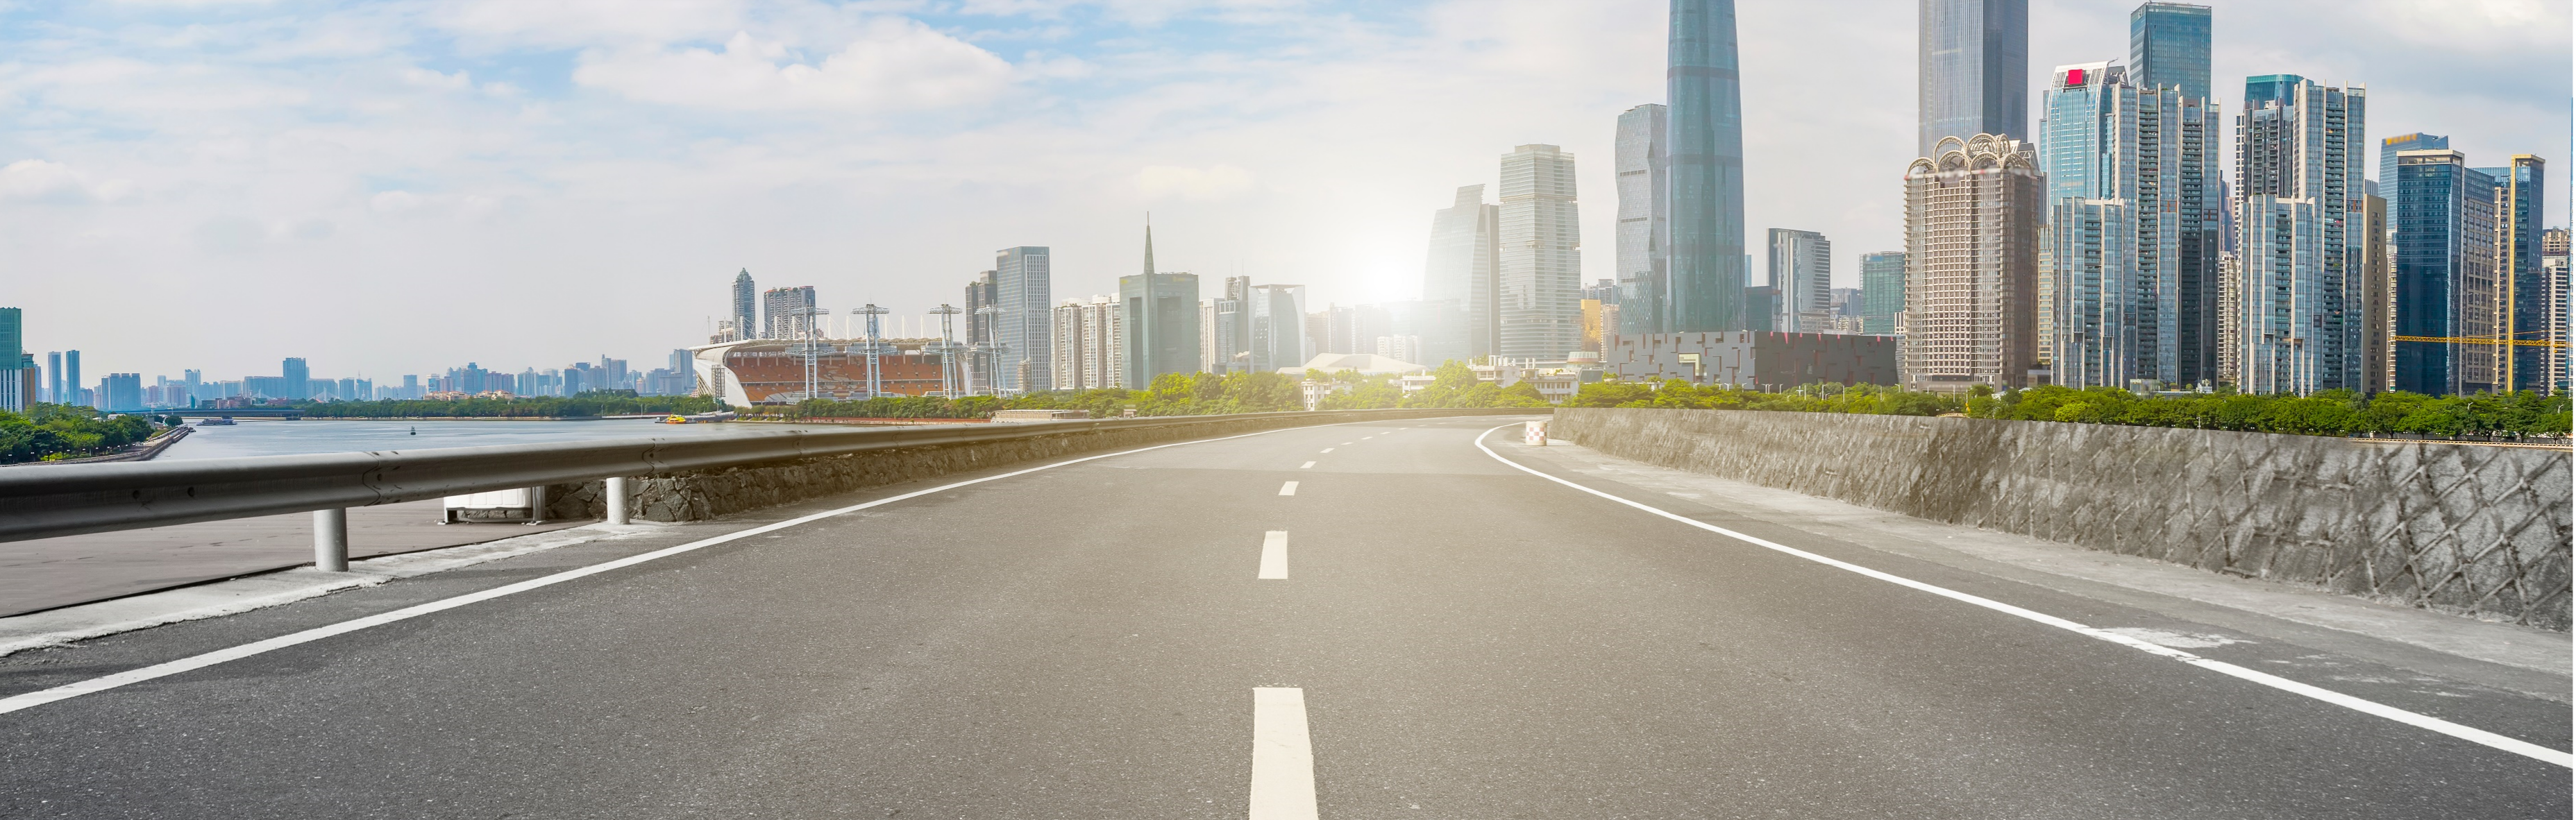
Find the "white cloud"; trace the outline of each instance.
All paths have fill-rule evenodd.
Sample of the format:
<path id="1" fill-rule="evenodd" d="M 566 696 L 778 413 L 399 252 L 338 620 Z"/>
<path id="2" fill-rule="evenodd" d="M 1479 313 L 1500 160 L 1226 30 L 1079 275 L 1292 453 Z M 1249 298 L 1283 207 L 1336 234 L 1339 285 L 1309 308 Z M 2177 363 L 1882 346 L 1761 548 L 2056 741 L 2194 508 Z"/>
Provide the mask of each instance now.
<path id="1" fill-rule="evenodd" d="M 471 39 L 490 41 L 491 45 L 570 47 L 657 44 L 720 36 L 743 25 L 743 3 L 738 0 L 472 0 L 439 4 L 429 19 L 437 26 Z"/>
<path id="2" fill-rule="evenodd" d="M 370 200 L 370 206 L 373 211 L 384 214 L 401 214 L 416 210 L 422 205 L 423 199 L 419 196 L 403 190 L 390 190 L 374 194 Z"/>
<path id="3" fill-rule="evenodd" d="M 14 162 L 0 168 L 0 200 L 55 204 L 81 204 L 118 201 L 133 191 L 133 184 L 123 180 L 113 180 L 93 185 L 84 176 L 67 165 L 43 160 L 28 159 Z"/>
<path id="4" fill-rule="evenodd" d="M 991 97 L 1010 83 L 1011 66 L 996 55 L 905 18 L 881 18 L 870 22 L 856 40 L 816 65 L 799 61 L 784 45 L 737 31 L 720 53 L 700 48 L 642 48 L 586 52 L 573 78 L 582 85 L 609 90 L 635 100 L 673 105 L 738 110 L 834 109 L 864 111 L 906 110 L 971 104 Z"/>
<path id="5" fill-rule="evenodd" d="M 1193 201 L 1209 201 L 1222 200 L 1252 188 L 1253 180 L 1251 173 L 1235 166 L 1219 164 L 1204 169 L 1175 166 L 1149 166 L 1142 169 L 1135 178 L 1138 190 L 1149 199 L 1176 197 Z"/>

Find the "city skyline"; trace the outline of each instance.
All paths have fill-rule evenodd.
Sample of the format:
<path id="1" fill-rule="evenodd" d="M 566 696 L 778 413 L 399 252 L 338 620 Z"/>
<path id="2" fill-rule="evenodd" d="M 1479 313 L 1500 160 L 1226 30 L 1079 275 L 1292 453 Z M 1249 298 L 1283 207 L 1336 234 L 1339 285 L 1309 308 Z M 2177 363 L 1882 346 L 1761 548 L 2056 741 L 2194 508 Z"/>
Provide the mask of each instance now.
<path id="1" fill-rule="evenodd" d="M 1179 11 L 1155 16 L 1077 6 L 1048 17 L 1064 29 L 1053 41 L 1011 40 L 1012 16 L 797 17 L 790 5 L 703 19 L 433 15 L 411 6 L 0 11 L 0 20 L 76 22 L 72 29 L 12 26 L 26 69 L 8 76 L 13 118 L 0 130 L 0 209 L 16 257 L 50 275 L 14 282 L 0 302 L 28 308 L 28 349 L 88 351 L 91 373 L 254 372 L 279 356 L 329 351 L 331 372 L 399 375 L 466 360 L 561 361 L 701 339 L 726 314 L 708 279 L 747 267 L 763 281 L 812 286 L 913 314 L 953 299 L 994 248 L 1036 244 L 1055 248 L 1062 293 L 1103 293 L 1133 264 L 1132 215 L 1150 207 L 1174 230 L 1159 252 L 1177 269 L 1311 287 L 1313 307 L 1410 299 L 1419 283 L 1425 219 L 1461 184 L 1493 180 L 1491 158 L 1513 145 L 1544 141 L 1589 159 L 1578 183 L 1599 192 L 1581 227 L 1595 239 L 1581 282 L 1617 277 L 1611 161 L 1617 113 L 1661 98 L 1666 9 L 1653 1 L 1576 14 L 1547 5 L 1439 5 L 1383 10 Z M 2279 26 L 2298 4 L 2218 4 L 2212 81 L 2226 116 L 2242 109 L 2230 91 L 2245 75 L 2291 73 L 2372 88 L 2371 138 L 2413 130 L 2445 134 L 2481 165 L 2520 153 L 2564 157 L 2565 8 L 2495 3 L 2457 14 L 2389 3 Z M 1901 247 L 1901 210 L 1885 189 L 1913 150 L 1915 2 L 1886 2 L 1886 14 L 1832 14 L 1834 27 L 1798 4 L 1742 2 L 1748 229 L 1795 227 L 1835 237 L 1837 288 L 1856 284 L 1857 254 Z M 940 98 L 761 98 L 739 102 L 643 94 L 614 74 L 625 52 L 816 65 L 851 42 L 940 45 L 965 68 L 997 60 L 1014 74 Z M 2034 67 L 2124 58 L 2131 53 L 2130 3 L 2032 3 L 2029 60 Z M 699 154 L 664 128 L 588 145 L 642 173 L 620 181 L 533 147 L 554 133 L 544 123 L 597 115 L 610 123 L 741 116 L 744 126 L 696 125 L 722 150 Z M 1355 38 L 1306 58 L 1324 70 L 1271 75 L 1226 37 L 1155 50 L 1111 35 L 1286 26 L 1285 38 Z M 511 293 L 474 312 L 470 332 L 443 336 L 434 354 L 410 339 L 376 338 L 377 315 L 451 293 Z M 852 122 L 889 152 L 881 184 L 838 173 L 720 175 L 758 165 L 827 166 L 848 157 L 809 138 Z M 144 160 L 135 143 L 102 143 L 82 135 L 112 124 L 168 158 L 219 148 L 214 129 L 259 135 L 275 185 L 210 159 Z M 138 307 L 131 330 L 83 332 L 83 282 L 112 281 L 172 296 Z M 1042 185 L 981 174 L 935 183 L 1017 139 L 1071 140 L 1063 158 L 1004 162 Z M 1139 55 L 1185 56 L 1209 81 L 1260 94 L 1222 111 L 1204 93 L 1153 106 L 1151 90 L 1193 87 Z M 238 319 L 334 275 L 327 293 L 354 309 L 302 310 L 305 322 L 273 326 Z M 463 159 L 453 127 L 392 136 L 433 115 L 492 127 L 490 159 Z M 1374 117 L 1372 131 L 1404 134 L 1311 151 L 1313 126 Z M 366 81 L 343 91 L 310 86 L 276 60 L 335 65 Z M 1014 124 L 976 117 L 973 108 L 1002 98 L 1045 102 L 1038 120 Z M 1113 125 L 1112 114 L 1200 119 L 1144 141 Z M 384 51 L 330 50 L 326 32 L 365 34 Z M 138 36 L 198 24 L 216 36 L 180 44 Z M 346 152 L 310 160 L 287 139 L 322 140 Z M 1395 99 L 1428 93 L 1460 101 L 1396 111 Z M 1327 79 L 1397 77 L 1383 89 L 1349 90 Z M 603 199 L 620 197 L 688 217 L 682 224 Z M 299 51 L 260 32 L 289 32 L 310 42 Z M 392 111 L 312 130 L 353 110 Z M 902 109 L 926 133 L 885 124 Z M 83 39 L 77 31 L 130 32 L 125 40 Z M 2548 202 L 2547 225 L 2566 222 L 2563 201 Z M 195 106 L 147 105 L 205 91 Z M 154 66 L 197 64 L 201 73 L 153 72 Z M 1795 195 L 1800 190 L 1848 190 L 1846 198 Z"/>

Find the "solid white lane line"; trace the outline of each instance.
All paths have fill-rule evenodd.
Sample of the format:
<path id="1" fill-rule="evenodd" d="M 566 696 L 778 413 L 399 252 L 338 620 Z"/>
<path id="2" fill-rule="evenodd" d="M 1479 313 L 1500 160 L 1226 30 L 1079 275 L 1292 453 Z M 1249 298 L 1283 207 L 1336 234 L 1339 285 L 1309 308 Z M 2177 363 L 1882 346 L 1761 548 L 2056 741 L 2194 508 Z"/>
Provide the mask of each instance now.
<path id="1" fill-rule="evenodd" d="M 2535 744 L 2295 681 L 2004 603 L 1918 581 L 1771 542 L 1656 508 L 1547 474 L 1500 456 L 1483 441 L 1492 432 L 1514 426 L 1506 425 L 1485 430 L 1475 441 L 1476 447 L 1498 461 L 1532 475 L 1662 517 L 1782 553 L 2125 646 L 2259 684 L 2553 764 L 2576 768 L 2576 754 Z"/>
<path id="2" fill-rule="evenodd" d="M 1366 440 L 1373 439 L 1375 436 L 1365 436 L 1360 440 Z"/>
<path id="3" fill-rule="evenodd" d="M 1306 461 L 1301 465 L 1299 469 L 1310 469 L 1318 462 L 1312 461 Z"/>
<path id="4" fill-rule="evenodd" d="M 827 511 L 476 592 L 311 629 L 145 667 L 0 699 L 0 714 L 194 670 L 318 640 L 548 586 L 878 506 L 973 485 L 1095 460 L 1154 450 L 1310 428 L 1284 428 L 1224 437 L 1171 443 L 1072 459 L 1001 474 L 956 482 Z"/>
<path id="5" fill-rule="evenodd" d="M 1287 580 L 1287 531 L 1267 531 L 1265 537 L 1260 557 L 1257 579 L 1266 580 Z"/>
<path id="6" fill-rule="evenodd" d="M 1316 820 L 1318 816 L 1314 782 L 1313 757 L 1303 694 L 1300 688 L 1262 687 L 1254 689 L 1254 751 L 1249 793 L 1249 820 Z"/>
<path id="7" fill-rule="evenodd" d="M 1286 481 L 1281 488 L 1278 495 L 1283 496 L 1294 496 L 1298 485 L 1298 481 Z"/>
<path id="8" fill-rule="evenodd" d="M 1329 447 L 1324 449 L 1320 452 L 1324 453 L 1328 453 L 1333 452 L 1334 448 Z"/>

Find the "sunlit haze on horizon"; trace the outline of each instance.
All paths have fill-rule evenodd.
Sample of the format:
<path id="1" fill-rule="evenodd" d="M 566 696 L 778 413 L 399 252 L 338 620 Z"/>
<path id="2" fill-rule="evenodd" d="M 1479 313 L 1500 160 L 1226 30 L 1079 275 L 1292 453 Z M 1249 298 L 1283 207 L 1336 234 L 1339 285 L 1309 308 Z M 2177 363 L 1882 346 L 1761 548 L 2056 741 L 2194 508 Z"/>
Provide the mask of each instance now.
<path id="1" fill-rule="evenodd" d="M 1116 292 L 1115 277 L 1138 271 L 1149 212 L 1160 269 L 1309 286 L 1309 309 L 1414 298 L 1420 289 L 1432 217 L 1461 185 L 1495 185 L 1499 157 L 1524 143 L 1562 145 L 1577 158 L 1584 284 L 1614 277 L 1612 135 L 1620 111 L 1664 99 L 1665 1 L 1369 3 L 985 0 L 865 3 L 280 2 L 0 4 L 0 305 L 24 308 L 28 350 L 83 350 L 87 373 L 275 375 L 282 357 L 307 357 L 314 376 L 391 378 L 476 363 L 512 372 L 610 356 L 655 363 L 672 348 L 704 343 L 738 269 L 766 287 L 808 285 L 835 311 L 874 303 L 911 318 L 947 302 L 1005 246 L 1051 246 L 1057 299 Z M 2231 121 L 2247 74 L 2290 73 L 2369 88 L 2368 135 L 2444 133 L 2480 167 L 2526 152 L 2570 168 L 2570 13 L 2566 2 L 2216 2 L 2213 84 Z M 1836 285 L 1856 282 L 1858 254 L 1902 247 L 1902 173 L 1915 152 L 1915 2 L 1817 2 L 1740 2 L 1749 241 L 1775 227 L 1820 231 L 1832 241 Z M 2029 60 L 2034 90 L 2054 65 L 2126 59 L 2131 1 L 2033 0 Z M 2565 194 L 2552 191 L 2547 225 L 2566 225 Z"/>

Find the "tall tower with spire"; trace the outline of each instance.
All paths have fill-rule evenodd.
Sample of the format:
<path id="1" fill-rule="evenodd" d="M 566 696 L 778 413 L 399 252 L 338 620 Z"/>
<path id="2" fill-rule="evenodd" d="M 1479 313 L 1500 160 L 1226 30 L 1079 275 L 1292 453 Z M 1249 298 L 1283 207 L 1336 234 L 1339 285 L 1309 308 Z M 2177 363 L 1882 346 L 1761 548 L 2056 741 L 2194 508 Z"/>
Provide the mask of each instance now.
<path id="1" fill-rule="evenodd" d="M 1123 335 L 1125 373 L 1122 387 L 1133 390 L 1149 389 L 1154 378 L 1167 373 L 1193 374 L 1201 369 L 1200 348 L 1198 277 L 1189 273 L 1157 273 L 1154 258 L 1149 214 L 1147 219 L 1142 272 L 1119 279 L 1122 316 L 1119 329 Z"/>

